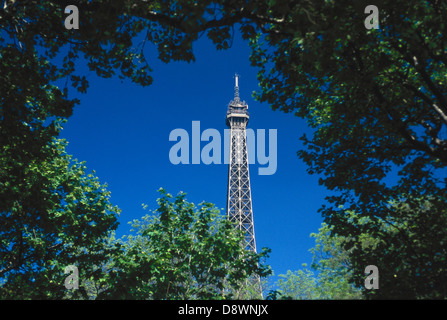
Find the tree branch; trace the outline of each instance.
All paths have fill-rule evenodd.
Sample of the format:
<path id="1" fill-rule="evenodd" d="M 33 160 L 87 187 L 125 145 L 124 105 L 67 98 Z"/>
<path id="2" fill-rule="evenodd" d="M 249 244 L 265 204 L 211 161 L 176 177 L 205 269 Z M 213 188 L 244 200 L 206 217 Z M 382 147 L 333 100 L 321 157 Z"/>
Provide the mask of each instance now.
<path id="1" fill-rule="evenodd" d="M 433 100 L 412 85 L 407 82 L 406 81 L 403 85 L 408 89 L 409 89 L 417 96 L 423 100 L 437 112 L 437 113 L 445 124 L 447 125 L 447 116 L 443 111 L 443 110 L 436 105 Z"/>
<path id="2" fill-rule="evenodd" d="M 440 103 L 440 107 L 435 107 L 440 110 L 442 115 L 446 118 L 445 113 L 447 113 L 447 101 L 445 97 L 434 82 L 432 80 L 425 70 L 427 66 L 421 64 L 419 60 L 415 55 L 413 58 L 408 61 L 413 65 L 415 69 L 421 76 L 424 81 Z"/>
<path id="3" fill-rule="evenodd" d="M 419 140 L 415 137 L 408 131 L 406 126 L 404 122 L 398 117 L 392 109 L 388 107 L 388 104 L 385 98 L 382 94 L 378 85 L 374 82 L 373 88 L 374 94 L 378 97 L 379 101 L 379 109 L 383 104 L 384 110 L 388 116 L 394 127 L 401 135 L 412 147 L 412 149 L 419 151 L 425 152 L 431 156 L 438 158 L 447 163 L 447 155 L 441 150 L 437 150 L 431 147 L 424 142 Z"/>
<path id="4" fill-rule="evenodd" d="M 281 24 L 285 21 L 284 17 L 278 18 L 270 17 L 252 13 L 242 6 L 241 8 L 236 9 L 234 13 L 230 13 L 223 17 L 206 21 L 206 22 L 191 29 L 186 28 L 184 22 L 186 17 L 174 17 L 151 10 L 146 11 L 142 14 L 141 10 L 133 12 L 135 16 L 169 26 L 173 27 L 185 33 L 199 33 L 214 28 L 225 26 L 231 26 L 245 19 L 252 21 L 261 27 L 268 23 L 275 24 Z"/>

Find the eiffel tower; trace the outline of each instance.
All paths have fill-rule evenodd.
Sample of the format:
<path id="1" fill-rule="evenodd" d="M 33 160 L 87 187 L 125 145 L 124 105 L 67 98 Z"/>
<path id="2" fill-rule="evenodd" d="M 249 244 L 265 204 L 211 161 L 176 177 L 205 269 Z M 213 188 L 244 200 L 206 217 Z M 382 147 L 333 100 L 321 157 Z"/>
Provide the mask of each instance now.
<path id="1" fill-rule="evenodd" d="M 227 218 L 234 223 L 238 229 L 243 231 L 245 235 L 245 244 L 247 249 L 256 253 L 256 245 L 253 218 L 252 199 L 251 194 L 247 148 L 246 139 L 246 127 L 249 120 L 248 106 L 245 101 L 241 101 L 239 95 L 238 76 L 236 73 L 235 78 L 235 90 L 234 99 L 229 103 L 226 118 L 226 124 L 230 129 L 230 145 L 227 198 Z M 253 278 L 249 282 L 254 285 L 257 295 L 262 297 L 262 292 L 260 284 L 260 277 Z"/>

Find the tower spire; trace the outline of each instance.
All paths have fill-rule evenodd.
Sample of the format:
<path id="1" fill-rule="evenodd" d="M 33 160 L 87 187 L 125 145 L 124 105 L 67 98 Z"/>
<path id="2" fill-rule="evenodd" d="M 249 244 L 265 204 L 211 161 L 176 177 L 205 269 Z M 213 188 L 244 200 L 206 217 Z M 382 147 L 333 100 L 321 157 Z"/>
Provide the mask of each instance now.
<path id="1" fill-rule="evenodd" d="M 239 101 L 240 100 L 239 96 L 239 92 L 238 79 L 239 76 L 236 72 L 235 77 L 235 90 L 234 99 L 235 101 Z"/>

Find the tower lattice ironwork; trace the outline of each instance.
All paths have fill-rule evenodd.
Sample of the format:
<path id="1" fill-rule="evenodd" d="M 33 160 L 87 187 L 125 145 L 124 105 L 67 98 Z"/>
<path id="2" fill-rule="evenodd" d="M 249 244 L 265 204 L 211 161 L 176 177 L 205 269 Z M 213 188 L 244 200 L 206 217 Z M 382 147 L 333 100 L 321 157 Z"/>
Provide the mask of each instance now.
<path id="1" fill-rule="evenodd" d="M 234 99 L 229 103 L 226 118 L 226 123 L 230 130 L 230 144 L 227 201 L 227 216 L 229 220 L 235 222 L 236 226 L 245 233 L 246 243 L 247 249 L 256 252 L 256 245 L 253 218 L 252 202 L 249 172 L 249 166 L 247 150 L 246 127 L 249 120 L 248 106 L 245 101 L 241 101 L 239 96 L 238 75 L 235 75 L 235 90 Z"/>

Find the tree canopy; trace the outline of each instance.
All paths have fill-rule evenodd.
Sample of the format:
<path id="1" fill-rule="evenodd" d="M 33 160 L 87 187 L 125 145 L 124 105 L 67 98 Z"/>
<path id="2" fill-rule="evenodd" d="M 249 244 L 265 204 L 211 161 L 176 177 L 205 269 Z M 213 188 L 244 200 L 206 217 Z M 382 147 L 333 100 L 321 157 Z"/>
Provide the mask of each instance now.
<path id="1" fill-rule="evenodd" d="M 441 275 L 447 261 L 432 262 L 442 255 L 446 232 L 424 233 L 421 227 L 443 230 L 447 200 L 446 188 L 447 144 L 447 102 L 446 98 L 447 46 L 445 15 L 446 3 L 441 1 L 378 1 L 380 28 L 368 30 L 364 25 L 364 3 L 347 1 L 317 1 L 312 3 L 303 1 L 291 7 L 283 22 L 269 26 L 266 33 L 250 42 L 253 48 L 252 63 L 260 67 L 259 78 L 262 88 L 257 96 L 259 100 L 268 102 L 272 107 L 305 118 L 315 130 L 312 138 L 302 136 L 306 149 L 297 153 L 308 165 L 308 173 L 320 174 L 320 183 L 335 193 L 320 211 L 335 233 L 350 238 L 357 248 L 351 255 L 359 286 L 365 266 L 387 260 L 378 269 L 390 274 L 389 287 L 377 293 L 380 297 L 445 297 L 445 285 L 438 286 L 431 285 L 431 295 L 425 288 L 427 283 L 433 283 L 432 277 L 438 275 L 438 283 L 445 283 Z M 361 236 L 367 234 L 380 239 L 387 245 L 377 255 L 361 247 Z M 405 242 L 383 232 L 384 223 L 398 229 Z M 401 273 L 415 274 L 412 280 L 396 275 Z M 405 257 L 398 258 L 397 248 L 406 252 Z M 429 262 L 430 270 L 419 266 Z M 356 212 L 358 219 L 352 219 L 351 212 Z M 409 253 L 416 245 L 418 253 Z M 359 219 L 367 219 L 368 223 L 359 223 Z M 418 237 L 417 244 L 408 239 Z M 419 221 L 419 227 L 414 226 L 414 221 Z"/>
<path id="2" fill-rule="evenodd" d="M 327 224 L 323 223 L 318 233 L 312 233 L 311 237 L 315 238 L 315 246 L 309 250 L 313 255 L 310 270 L 305 263 L 302 268 L 295 271 L 288 270 L 286 274 L 279 275 L 277 294 L 277 298 L 282 299 L 312 300 L 317 299 L 329 300 L 334 299 L 338 300 L 345 299 L 362 299 L 362 293 L 361 286 L 357 287 L 352 284 L 351 279 L 353 275 L 349 252 L 344 248 L 345 238 L 340 236 L 331 235 L 332 229 Z"/>
<path id="3" fill-rule="evenodd" d="M 320 174 L 320 183 L 335 193 L 320 210 L 334 233 L 351 239 L 352 263 L 359 278 L 363 273 L 368 253 L 360 246 L 362 234 L 377 237 L 390 248 L 402 248 L 408 267 L 385 263 L 381 268 L 393 275 L 395 286 L 387 292 L 393 297 L 445 297 L 445 285 L 427 287 L 423 285 L 440 280 L 447 261 L 441 259 L 446 236 L 445 228 L 447 144 L 447 89 L 445 76 L 447 69 L 446 2 L 440 0 L 408 1 L 383 0 L 376 3 L 379 10 L 379 29 L 366 29 L 364 24 L 366 1 L 292 1 L 278 0 L 264 1 L 208 0 L 199 2 L 190 0 L 168 1 L 77 1 L 81 15 L 79 29 L 64 29 L 64 4 L 51 1 L 26 1 L 4 0 L 0 12 L 0 81 L 1 215 L 6 224 L 14 224 L 15 232 L 3 229 L 6 241 L 2 239 L 2 276 L 23 264 L 24 237 L 36 237 L 21 217 L 25 216 L 47 226 L 45 216 L 71 201 L 61 182 L 72 174 L 77 177 L 72 181 L 85 193 L 89 192 L 84 175 L 67 169 L 66 177 L 59 166 L 54 176 L 39 169 L 56 166 L 60 160 L 69 168 L 66 156 L 55 141 L 64 119 L 68 119 L 79 100 L 71 97 L 69 87 L 85 93 L 89 82 L 77 67 L 80 61 L 86 61 L 88 69 L 103 77 L 119 76 L 144 86 L 152 83 L 150 63 L 143 54 L 146 44 L 155 46 L 162 61 L 194 61 L 193 42 L 205 34 L 221 49 L 229 48 L 236 27 L 252 48 L 250 63 L 259 68 L 260 89 L 255 98 L 268 103 L 273 109 L 292 113 L 305 119 L 314 130 L 313 137 L 302 136 L 306 148 L 297 154 L 309 166 L 308 173 Z M 108 207 L 103 191 L 96 185 L 102 205 L 90 204 L 102 213 Z M 383 261 L 395 259 L 395 250 L 383 250 Z M 107 218 L 100 237 L 113 226 L 113 218 Z M 383 232 L 383 223 L 402 232 L 389 234 Z M 412 282 L 400 275 L 400 270 L 412 273 Z M 399 247 L 398 238 L 406 236 L 405 247 Z M 424 235 L 426 223 L 434 233 Z M 431 262 L 423 266 L 416 264 L 419 259 Z M 417 255 L 405 249 L 418 247 Z M 57 202 L 49 196 L 59 191 Z M 407 225 L 417 220 L 422 226 Z M 73 205 L 83 204 L 76 198 Z"/>
<path id="4" fill-rule="evenodd" d="M 258 254 L 244 248 L 244 234 L 235 227 L 213 204 L 204 202 L 196 206 L 186 200 L 186 193 L 179 193 L 175 198 L 164 190 L 159 189 L 161 197 L 157 200 L 158 208 L 141 219 L 133 221 L 132 225 L 136 234 L 127 236 L 120 241 L 122 250 L 112 258 L 106 272 L 106 281 L 102 281 L 104 288 L 97 298 L 128 299 L 182 299 L 222 299 L 246 297 L 261 299 L 260 290 L 251 294 L 246 290 L 251 280 L 269 275 L 272 270 L 263 262 L 268 256 L 269 250 L 265 248 Z"/>
<path id="5" fill-rule="evenodd" d="M 96 279 L 101 278 L 99 266 L 106 261 L 114 249 L 106 246 L 106 240 L 117 225 L 117 215 L 120 210 L 109 202 L 110 194 L 92 173 L 86 173 L 86 165 L 73 160 L 65 152 L 65 141 L 57 140 L 46 147 L 51 155 L 50 159 L 32 159 L 28 162 L 14 154 L 15 149 L 4 148 L 1 157 L 3 185 L 0 192 L 0 297 L 4 299 L 62 299 L 66 293 L 64 285 L 64 269 L 72 264 L 82 271 L 82 277 Z M 85 290 L 78 290 L 75 296 L 87 297 Z M 10 159 L 15 159 L 13 164 Z"/>

